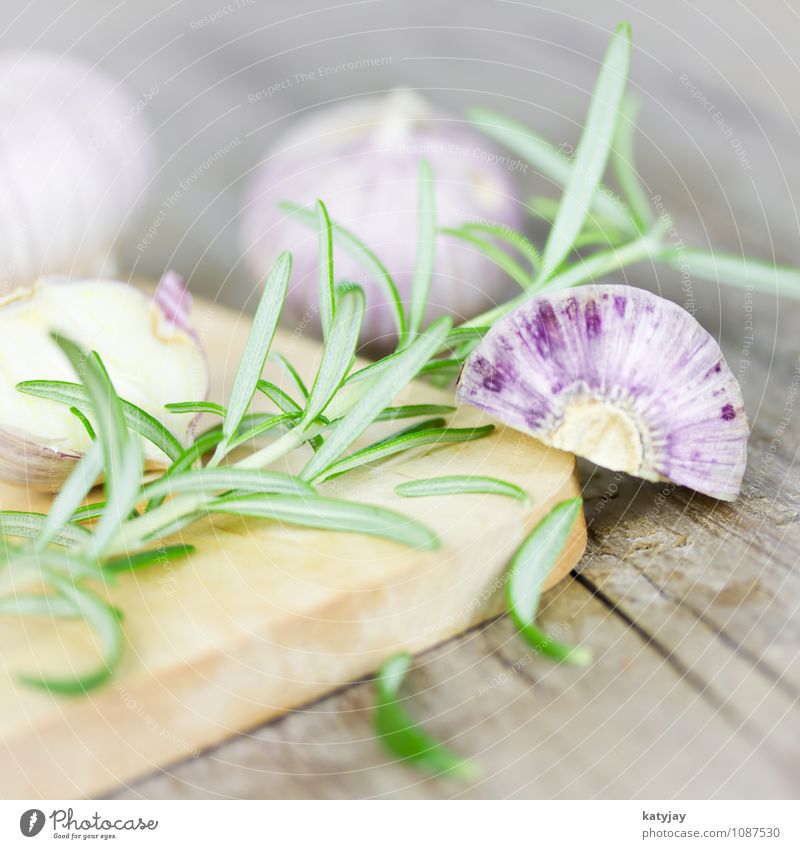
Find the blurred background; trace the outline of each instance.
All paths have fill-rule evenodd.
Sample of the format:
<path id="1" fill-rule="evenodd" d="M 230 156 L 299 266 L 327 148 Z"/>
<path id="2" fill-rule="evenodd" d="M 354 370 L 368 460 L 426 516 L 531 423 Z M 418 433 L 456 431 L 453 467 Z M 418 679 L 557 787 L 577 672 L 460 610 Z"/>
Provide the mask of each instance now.
<path id="1" fill-rule="evenodd" d="M 632 21 L 635 48 L 630 86 L 643 100 L 637 144 L 639 168 L 653 194 L 660 194 L 687 244 L 797 262 L 782 246 L 797 244 L 798 216 L 792 196 L 800 178 L 800 157 L 777 154 L 796 149 L 800 100 L 795 49 L 800 37 L 800 17 L 789 2 L 688 2 L 563 0 L 555 4 L 510 0 L 362 0 L 334 5 L 310 0 L 196 0 L 123 2 L 31 0 L 7 14 L 0 41 L 3 51 L 50 50 L 80 58 L 121 78 L 132 100 L 126 120 L 151 136 L 154 151 L 143 196 L 127 219 L 120 245 L 119 274 L 157 277 L 168 266 L 186 275 L 193 290 L 237 307 L 245 305 L 258 282 L 241 258 L 241 212 L 252 171 L 283 132 L 323 104 L 356 100 L 401 86 L 413 87 L 457 117 L 476 105 L 513 115 L 568 151 L 577 139 L 602 55 L 614 26 L 623 18 Z M 677 276 L 650 268 L 629 274 L 640 285 L 679 292 Z M 723 306 L 717 288 L 708 286 L 698 295 L 712 333 Z"/>

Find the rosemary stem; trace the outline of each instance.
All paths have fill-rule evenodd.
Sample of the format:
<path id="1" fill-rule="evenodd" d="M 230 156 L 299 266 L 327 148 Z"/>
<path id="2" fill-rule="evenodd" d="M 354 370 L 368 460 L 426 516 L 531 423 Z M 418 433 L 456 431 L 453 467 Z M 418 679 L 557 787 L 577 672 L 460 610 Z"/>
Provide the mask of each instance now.
<path id="1" fill-rule="evenodd" d="M 490 326 L 496 321 L 538 293 L 576 286 L 634 263 L 649 258 L 659 258 L 664 249 L 661 243 L 663 227 L 658 225 L 638 238 L 619 247 L 596 254 L 570 266 L 564 271 L 543 282 L 538 282 L 535 287 L 524 292 L 509 301 L 459 325 L 461 327 Z"/>

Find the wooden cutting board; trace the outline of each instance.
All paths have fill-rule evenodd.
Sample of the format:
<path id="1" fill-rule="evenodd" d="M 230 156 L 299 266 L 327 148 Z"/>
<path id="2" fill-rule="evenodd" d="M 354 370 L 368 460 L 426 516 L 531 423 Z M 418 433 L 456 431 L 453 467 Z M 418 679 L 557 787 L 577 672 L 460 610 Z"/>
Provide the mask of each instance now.
<path id="1" fill-rule="evenodd" d="M 398 650 L 422 651 L 500 612 L 503 600 L 502 579 L 508 559 L 525 534 L 556 502 L 580 493 L 572 457 L 501 426 L 491 436 L 474 442 L 440 447 L 355 472 L 323 486 L 323 492 L 395 508 L 425 522 L 439 534 L 443 544 L 436 552 L 421 552 L 369 537 L 286 527 L 267 521 L 220 517 L 186 532 L 198 551 L 192 558 L 122 577 L 109 596 L 125 613 L 126 652 L 114 680 L 88 697 L 58 698 L 13 683 L 16 672 L 64 673 L 93 660 L 93 640 L 78 622 L 53 623 L 12 616 L 0 616 L 0 797 L 70 798 L 100 794 L 166 764 L 198 754 L 202 748 L 374 671 L 384 657 Z M 213 400 L 227 399 L 250 319 L 209 303 L 198 303 L 193 313 L 211 363 Z M 393 494 L 398 482 L 445 474 L 488 474 L 515 482 L 531 492 L 531 506 L 490 494 L 406 499 Z M 317 343 L 284 330 L 274 345 L 310 375 L 320 352 Z M 47 498 L 38 494 L 0 484 L 0 509 L 47 509 Z M 586 542 L 582 520 L 547 585 L 557 583 L 580 558 Z M 417 383 L 396 403 L 453 402 L 451 393 Z M 451 417 L 456 426 L 472 425 L 483 418 L 465 407 Z M 284 379 L 270 364 L 267 376 L 290 390 Z"/>

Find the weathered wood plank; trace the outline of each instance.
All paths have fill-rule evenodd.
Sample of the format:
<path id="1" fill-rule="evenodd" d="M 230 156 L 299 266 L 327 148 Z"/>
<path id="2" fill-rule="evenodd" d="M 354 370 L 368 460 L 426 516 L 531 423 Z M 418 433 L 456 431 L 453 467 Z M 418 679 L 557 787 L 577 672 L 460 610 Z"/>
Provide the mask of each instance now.
<path id="1" fill-rule="evenodd" d="M 737 728 L 645 640 L 576 581 L 567 581 L 546 596 L 543 621 L 549 629 L 592 646 L 598 657 L 587 671 L 554 666 L 527 652 L 506 618 L 419 657 L 409 680 L 409 709 L 433 731 L 482 765 L 485 779 L 470 787 L 425 777 L 387 760 L 373 737 L 369 717 L 372 700 L 371 684 L 363 683 L 212 750 L 197 761 L 184 762 L 119 794 L 125 797 L 164 796 L 181 798 L 215 796 L 333 798 L 371 797 L 437 798 L 442 797 L 691 797 L 712 792 L 728 797 L 785 795 L 791 791 L 791 773 L 736 732 Z"/>

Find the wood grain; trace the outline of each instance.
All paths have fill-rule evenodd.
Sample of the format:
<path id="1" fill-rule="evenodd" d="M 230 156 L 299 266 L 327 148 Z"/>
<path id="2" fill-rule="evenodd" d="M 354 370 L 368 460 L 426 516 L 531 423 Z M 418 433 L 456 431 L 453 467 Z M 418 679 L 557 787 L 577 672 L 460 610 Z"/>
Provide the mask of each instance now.
<path id="1" fill-rule="evenodd" d="M 524 535 L 556 502 L 578 494 L 574 458 L 501 427 L 483 440 L 424 451 L 359 470 L 320 488 L 327 494 L 392 507 L 427 524 L 441 537 L 441 549 L 429 553 L 362 536 L 287 527 L 263 521 L 229 517 L 205 521 L 185 536 L 198 550 L 189 560 L 158 565 L 134 576 L 125 576 L 109 590 L 110 600 L 124 612 L 128 649 L 114 680 L 87 698 L 59 699 L 13 684 L 13 675 L 24 670 L 56 675 L 92 657 L 92 646 L 84 625 L 4 617 L 0 625 L 0 736 L 0 796 L 65 798 L 100 792 L 374 671 L 384 657 L 401 649 L 420 651 L 497 614 L 503 603 L 503 576 L 508 560 Z M 429 476 L 484 472 L 518 483 L 531 493 L 532 506 L 490 495 L 406 499 L 393 493 L 397 483 Z M 225 308 L 197 305 L 198 325 L 213 369 L 212 398 L 225 399 L 232 374 L 219 365 L 237 363 L 250 322 Z M 317 345 L 284 333 L 275 342 L 308 377 L 319 354 Z M 580 520 L 547 584 L 552 586 L 576 564 L 585 547 L 585 528 Z M 452 402 L 452 394 L 420 384 L 404 392 L 404 403 Z M 0 488 L 0 509 L 20 509 L 42 500 L 7 487 Z M 451 417 L 457 427 L 484 421 L 476 411 L 460 410 Z"/>

